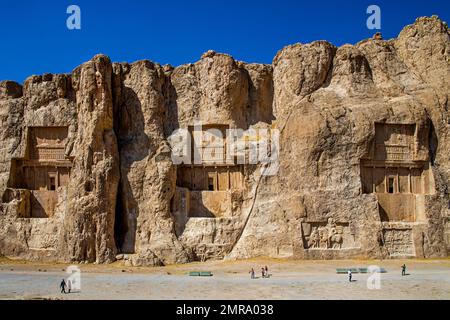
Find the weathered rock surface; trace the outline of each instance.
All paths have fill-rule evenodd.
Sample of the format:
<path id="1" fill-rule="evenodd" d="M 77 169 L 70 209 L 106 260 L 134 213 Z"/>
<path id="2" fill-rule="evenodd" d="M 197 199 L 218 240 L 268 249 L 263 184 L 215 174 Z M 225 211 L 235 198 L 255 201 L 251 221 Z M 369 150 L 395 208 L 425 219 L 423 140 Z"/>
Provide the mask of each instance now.
<path id="1" fill-rule="evenodd" d="M 301 258 L 396 257 L 444 257 L 450 253 L 450 33 L 447 25 L 436 17 L 423 17 L 404 29 L 395 40 L 383 40 L 379 37 L 339 47 L 323 41 L 284 47 L 275 57 L 272 65 L 250 64 L 233 60 L 231 56 L 208 51 L 198 62 L 173 68 L 148 61 L 113 63 L 106 56 L 98 55 L 69 74 L 32 76 L 22 86 L 12 81 L 0 81 L 0 254 L 27 259 L 107 263 L 119 257 L 132 265 L 160 265 L 208 259 L 245 258 L 260 256 Z M 178 128 L 190 129 L 198 120 L 210 128 L 279 129 L 278 172 L 266 177 L 263 164 L 174 164 L 169 136 Z"/>

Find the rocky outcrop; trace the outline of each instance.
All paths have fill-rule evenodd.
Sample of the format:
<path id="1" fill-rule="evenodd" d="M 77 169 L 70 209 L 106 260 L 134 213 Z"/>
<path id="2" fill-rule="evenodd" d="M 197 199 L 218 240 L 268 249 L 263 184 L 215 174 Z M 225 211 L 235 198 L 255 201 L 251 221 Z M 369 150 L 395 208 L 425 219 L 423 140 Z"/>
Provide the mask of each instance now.
<path id="1" fill-rule="evenodd" d="M 99 55 L 75 70 L 71 75 L 73 89 L 75 93 L 77 120 L 77 133 L 74 139 L 72 150 L 66 150 L 74 159 L 73 166 L 67 190 L 67 197 L 63 228 L 61 230 L 59 251 L 65 259 L 103 263 L 115 261 L 116 250 L 114 235 L 115 209 L 119 176 L 119 158 L 116 135 L 113 126 L 112 68 L 109 58 Z"/>
<path id="2" fill-rule="evenodd" d="M 382 40 L 381 35 L 350 45 L 337 47 L 325 41 L 291 45 L 280 50 L 270 65 L 243 63 L 225 54 L 207 51 L 197 63 L 174 67 L 146 61 L 131 63 L 112 63 L 107 56 L 98 55 L 69 74 L 32 76 L 21 85 L 11 81 L 0 81 L 0 254 L 27 259 L 106 263 L 114 261 L 118 253 L 130 265 L 161 265 L 209 259 L 244 258 L 259 256 L 332 259 L 354 257 L 388 258 L 403 257 L 444 257 L 450 253 L 450 113 L 448 108 L 450 87 L 450 34 L 447 25 L 436 17 L 423 17 L 404 29 L 395 40 Z M 195 142 L 209 147 L 225 129 L 242 129 L 245 148 L 225 162 L 175 163 L 173 157 L 175 151 L 173 133 L 181 128 L 190 133 L 199 122 L 214 133 Z M 270 133 L 271 156 L 276 156 L 277 170 L 267 175 L 267 163 L 237 160 L 262 144 L 265 131 Z M 229 155 L 229 149 L 210 148 L 208 157 Z M 279 149 L 273 149 L 279 137 Z"/>
<path id="3" fill-rule="evenodd" d="M 185 262 L 189 261 L 189 256 L 173 232 L 173 223 L 170 210 L 170 202 L 174 193 L 176 178 L 176 170 L 171 162 L 170 149 L 164 134 L 164 126 L 168 113 L 165 108 L 165 96 L 169 80 L 166 76 L 162 67 L 149 61 L 141 61 L 130 65 L 126 64 L 114 65 L 117 80 L 121 85 L 118 108 L 116 113 L 119 117 L 117 129 L 119 140 L 121 179 L 119 195 L 121 207 L 118 209 L 116 217 L 121 223 L 116 231 L 118 236 L 122 235 L 123 239 L 118 239 L 118 244 L 121 251 L 125 253 L 137 253 L 133 258 L 133 264 L 153 264 Z"/>

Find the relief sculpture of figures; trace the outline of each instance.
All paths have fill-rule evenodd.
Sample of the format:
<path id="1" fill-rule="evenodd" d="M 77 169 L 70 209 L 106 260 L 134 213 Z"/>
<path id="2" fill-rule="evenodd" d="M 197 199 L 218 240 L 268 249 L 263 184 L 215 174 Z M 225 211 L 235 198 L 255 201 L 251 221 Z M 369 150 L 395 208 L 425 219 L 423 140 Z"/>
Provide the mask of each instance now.
<path id="1" fill-rule="evenodd" d="M 307 247 L 311 249 L 341 249 L 343 244 L 343 226 L 337 224 L 333 218 L 329 218 L 327 224 L 324 226 L 312 227 L 312 230 L 307 241 Z"/>
<path id="2" fill-rule="evenodd" d="M 320 237 L 319 233 L 317 229 L 314 229 L 312 232 L 308 241 L 308 246 L 311 248 L 319 248 L 320 246 Z"/>
<path id="3" fill-rule="evenodd" d="M 341 249 L 342 247 L 343 241 L 342 230 L 341 228 L 337 228 L 336 230 L 335 228 L 335 232 L 330 238 L 330 244 L 331 248 L 336 249 Z"/>

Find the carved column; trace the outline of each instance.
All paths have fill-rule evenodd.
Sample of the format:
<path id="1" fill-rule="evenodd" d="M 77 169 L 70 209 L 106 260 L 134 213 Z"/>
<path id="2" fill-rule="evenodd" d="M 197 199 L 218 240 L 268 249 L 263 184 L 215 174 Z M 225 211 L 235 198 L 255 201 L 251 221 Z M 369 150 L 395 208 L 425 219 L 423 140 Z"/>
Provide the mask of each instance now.
<path id="1" fill-rule="evenodd" d="M 397 188 L 396 192 L 397 190 L 397 193 L 400 193 L 400 188 L 399 173 L 399 169 L 397 166 L 397 179 L 396 184 Z"/>
<path id="2" fill-rule="evenodd" d="M 409 167 L 408 176 L 408 192 L 411 193 L 412 193 L 412 189 L 411 174 L 411 167 Z"/>

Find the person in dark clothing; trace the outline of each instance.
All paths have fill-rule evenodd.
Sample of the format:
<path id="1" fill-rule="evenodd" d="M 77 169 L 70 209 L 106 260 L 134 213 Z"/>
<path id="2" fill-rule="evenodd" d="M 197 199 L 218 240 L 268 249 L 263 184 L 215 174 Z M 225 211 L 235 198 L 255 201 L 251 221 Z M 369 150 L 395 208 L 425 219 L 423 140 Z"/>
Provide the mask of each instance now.
<path id="1" fill-rule="evenodd" d="M 352 274 L 351 270 L 348 270 L 348 276 L 349 282 L 352 282 Z"/>
<path id="2" fill-rule="evenodd" d="M 266 276 L 265 273 L 265 269 L 263 268 L 261 268 L 262 279 L 263 278 L 267 277 Z"/>
<path id="3" fill-rule="evenodd" d="M 266 265 L 264 269 L 265 269 L 265 274 L 268 279 L 269 277 L 268 267 Z"/>
<path id="4" fill-rule="evenodd" d="M 66 283 L 64 279 L 63 278 L 60 284 L 61 292 L 62 293 L 66 293 L 65 288 L 66 290 Z"/>
<path id="5" fill-rule="evenodd" d="M 401 268 L 402 268 L 402 276 L 405 276 L 406 274 L 406 266 L 404 263 Z"/>
<path id="6" fill-rule="evenodd" d="M 255 279 L 255 272 L 253 268 L 250 268 L 252 269 L 248 272 L 251 274 L 251 279 Z"/>

